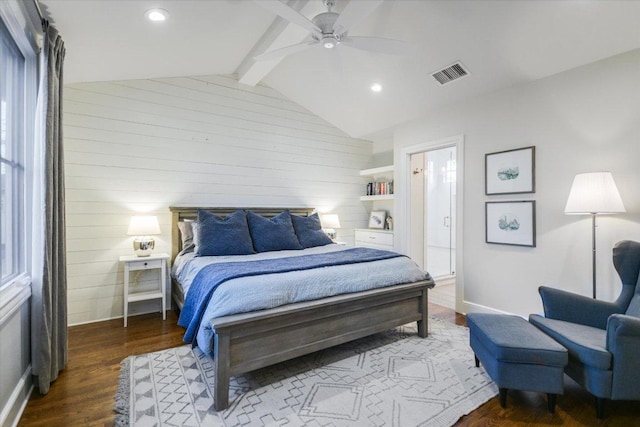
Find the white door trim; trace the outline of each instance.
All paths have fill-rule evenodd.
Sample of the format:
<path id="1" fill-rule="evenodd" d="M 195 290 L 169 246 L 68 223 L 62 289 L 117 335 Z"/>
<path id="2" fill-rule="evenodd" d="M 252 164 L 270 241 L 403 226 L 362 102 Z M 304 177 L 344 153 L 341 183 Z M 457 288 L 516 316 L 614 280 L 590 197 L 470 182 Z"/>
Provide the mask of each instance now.
<path id="1" fill-rule="evenodd" d="M 399 164 L 395 171 L 395 180 L 397 184 L 395 190 L 394 212 L 397 219 L 394 234 L 396 240 L 394 249 L 407 255 L 411 244 L 412 235 L 409 224 L 410 201 L 410 179 L 411 175 L 410 164 L 410 156 L 417 153 L 455 146 L 456 150 L 456 304 L 456 312 L 464 313 L 464 280 L 463 247 L 464 211 L 463 206 L 464 194 L 463 190 L 464 176 L 464 135 L 463 134 L 400 148 Z"/>

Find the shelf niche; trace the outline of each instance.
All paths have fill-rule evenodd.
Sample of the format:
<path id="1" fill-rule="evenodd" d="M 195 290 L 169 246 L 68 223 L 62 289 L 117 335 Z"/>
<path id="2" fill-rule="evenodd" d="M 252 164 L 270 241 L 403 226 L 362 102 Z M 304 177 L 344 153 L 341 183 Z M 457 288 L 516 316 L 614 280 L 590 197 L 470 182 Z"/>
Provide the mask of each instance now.
<path id="1" fill-rule="evenodd" d="M 391 177 L 391 182 L 393 179 L 394 165 L 389 165 L 385 166 L 361 170 L 360 172 L 360 176 L 365 177 L 372 177 L 374 181 L 378 177 Z M 360 196 L 360 201 L 374 201 L 393 200 L 395 194 L 384 194 L 382 195 L 368 195 Z"/>

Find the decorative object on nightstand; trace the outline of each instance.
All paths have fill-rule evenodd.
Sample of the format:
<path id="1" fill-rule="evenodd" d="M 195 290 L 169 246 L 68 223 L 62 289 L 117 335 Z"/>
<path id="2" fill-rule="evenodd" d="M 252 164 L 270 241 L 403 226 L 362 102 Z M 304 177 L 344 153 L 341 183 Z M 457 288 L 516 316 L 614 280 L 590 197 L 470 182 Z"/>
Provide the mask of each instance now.
<path id="1" fill-rule="evenodd" d="M 133 246 L 138 257 L 149 257 L 155 246 L 155 242 L 154 239 L 148 236 L 157 235 L 161 233 L 157 217 L 155 216 L 132 216 L 130 222 L 127 235 L 139 236 L 134 239 Z"/>
<path id="2" fill-rule="evenodd" d="M 579 174 L 575 176 L 565 208 L 565 214 L 588 215 L 592 215 L 592 284 L 593 298 L 596 299 L 596 215 L 603 214 L 613 214 L 626 212 L 615 182 L 610 172 L 594 172 Z"/>
<path id="3" fill-rule="evenodd" d="M 326 214 L 321 216 L 321 221 L 323 230 L 328 237 L 335 241 L 337 237 L 337 232 L 335 229 L 341 228 L 339 218 L 337 214 Z"/>
<path id="4" fill-rule="evenodd" d="M 387 216 L 386 221 L 386 227 L 384 227 L 388 230 L 393 230 L 393 219 L 391 216 Z"/>
<path id="5" fill-rule="evenodd" d="M 384 229 L 386 225 L 386 211 L 371 211 L 369 221 L 369 228 L 378 229 Z"/>
<path id="6" fill-rule="evenodd" d="M 120 256 L 119 261 L 124 263 L 124 327 L 127 327 L 128 309 L 128 304 L 132 302 L 156 299 L 161 299 L 162 305 L 163 320 L 166 320 L 166 273 L 167 275 L 166 261 L 170 256 L 165 253 L 156 253 L 148 256 L 141 260 L 138 256 L 134 256 L 130 255 Z M 130 272 L 135 271 L 141 272 L 145 270 L 152 270 L 155 269 L 160 269 L 160 278 L 158 281 L 159 287 L 150 291 L 142 291 L 130 293 Z M 137 284 L 137 277 L 134 281 L 134 285 Z"/>

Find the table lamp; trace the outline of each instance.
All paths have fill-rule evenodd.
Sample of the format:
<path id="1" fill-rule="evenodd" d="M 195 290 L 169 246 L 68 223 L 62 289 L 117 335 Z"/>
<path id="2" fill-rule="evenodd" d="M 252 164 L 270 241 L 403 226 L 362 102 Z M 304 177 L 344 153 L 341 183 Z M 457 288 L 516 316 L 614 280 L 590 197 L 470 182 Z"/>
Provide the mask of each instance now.
<path id="1" fill-rule="evenodd" d="M 138 236 L 133 240 L 133 245 L 136 255 L 140 257 L 145 257 L 150 255 L 155 245 L 154 239 L 148 236 L 161 234 L 157 216 L 132 216 L 130 222 L 127 234 L 129 235 Z"/>
<path id="2" fill-rule="evenodd" d="M 341 227 L 340 225 L 339 218 L 337 214 L 325 214 L 327 215 L 322 215 L 321 220 L 323 230 L 327 235 L 330 238 L 335 241 L 337 234 L 336 229 Z"/>

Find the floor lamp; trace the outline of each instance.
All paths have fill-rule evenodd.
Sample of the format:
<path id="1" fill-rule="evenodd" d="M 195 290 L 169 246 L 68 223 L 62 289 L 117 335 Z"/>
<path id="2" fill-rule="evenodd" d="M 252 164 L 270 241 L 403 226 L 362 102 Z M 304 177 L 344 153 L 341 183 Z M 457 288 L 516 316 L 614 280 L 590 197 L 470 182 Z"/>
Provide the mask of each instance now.
<path id="1" fill-rule="evenodd" d="M 592 268 L 593 298 L 596 299 L 596 215 L 603 214 L 612 214 L 626 212 L 611 172 L 609 172 L 594 172 L 579 174 L 575 176 L 565 208 L 565 214 L 585 215 L 587 214 L 592 216 Z"/>

